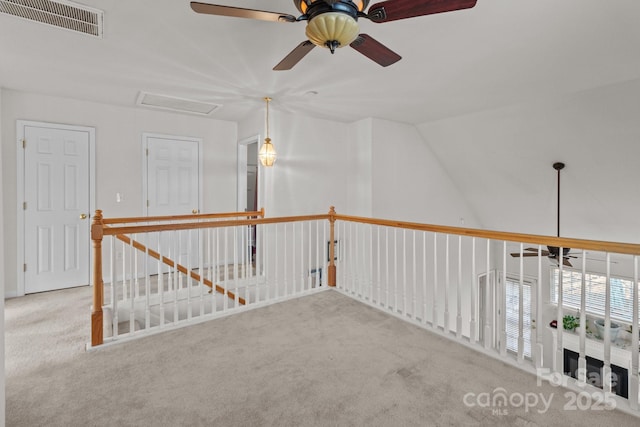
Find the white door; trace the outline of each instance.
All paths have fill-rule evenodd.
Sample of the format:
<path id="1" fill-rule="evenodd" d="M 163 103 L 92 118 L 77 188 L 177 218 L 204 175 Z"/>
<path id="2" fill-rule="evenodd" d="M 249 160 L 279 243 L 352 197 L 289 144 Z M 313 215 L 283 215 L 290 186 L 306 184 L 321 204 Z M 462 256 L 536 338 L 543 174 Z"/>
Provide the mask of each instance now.
<path id="1" fill-rule="evenodd" d="M 41 124 L 25 125 L 21 128 L 24 138 L 24 205 L 24 293 L 32 293 L 85 285 L 89 285 L 90 223 L 90 142 L 93 136 L 90 129 Z"/>
<path id="2" fill-rule="evenodd" d="M 176 137 L 146 135 L 147 161 L 147 214 L 150 216 L 181 215 L 199 212 L 199 140 L 193 139 L 183 139 Z"/>
<path id="3" fill-rule="evenodd" d="M 146 180 L 147 216 L 163 216 L 193 214 L 198 213 L 200 209 L 200 159 L 201 139 L 160 135 L 145 134 L 143 138 L 146 152 Z M 198 232 L 189 230 L 169 235 L 165 233 L 159 248 L 151 246 L 155 251 L 159 249 L 164 256 L 168 256 L 188 268 L 195 268 L 198 260 Z M 150 242 L 157 242 L 157 237 L 149 236 Z M 150 266 L 151 271 L 157 271 L 157 267 Z"/>

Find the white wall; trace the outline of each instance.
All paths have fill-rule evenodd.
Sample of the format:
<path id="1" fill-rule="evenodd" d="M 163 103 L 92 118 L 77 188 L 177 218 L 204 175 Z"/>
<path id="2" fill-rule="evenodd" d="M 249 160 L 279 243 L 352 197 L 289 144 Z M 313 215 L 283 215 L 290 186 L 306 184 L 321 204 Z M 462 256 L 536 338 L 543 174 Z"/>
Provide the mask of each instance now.
<path id="1" fill-rule="evenodd" d="M 0 366 L 3 369 L 0 369 L 0 427 L 4 427 L 5 423 L 5 373 L 4 366 L 5 355 L 4 332 L 5 328 L 4 323 L 4 313 L 5 279 L 4 274 L 0 274 Z M 3 208 L 4 204 L 3 199 L 4 189 L 3 184 L 4 182 L 2 174 L 0 174 L 0 242 L 5 242 L 4 233 Z M 0 271 L 5 272 L 4 254 L 5 250 L 3 244 L 0 244 Z M 3 91 L 0 86 L 0 118 L 2 117 L 2 104 Z M 0 120 L 0 141 L 2 141 L 2 134 L 3 124 L 1 118 Z M 2 164 L 3 154 L 0 148 L 0 164 Z"/>
<path id="2" fill-rule="evenodd" d="M 347 210 L 349 214 L 358 216 L 373 217 L 373 185 L 372 181 L 373 175 L 373 167 L 372 163 L 373 155 L 373 124 L 372 126 L 373 119 L 368 118 L 354 123 L 349 127 L 349 145 L 347 195 Z"/>
<path id="3" fill-rule="evenodd" d="M 478 227 L 479 225 L 475 215 L 447 173 L 414 126 L 375 118 L 372 122 L 373 154 L 372 164 L 373 216 L 380 218 L 394 219 L 455 226 Z"/>
<path id="4" fill-rule="evenodd" d="M 16 155 L 16 119 L 89 126 L 96 128 L 96 207 L 103 210 L 106 217 L 138 216 L 143 214 L 142 188 L 142 156 L 141 139 L 144 132 L 203 138 L 203 182 L 204 205 L 201 209 L 206 212 L 217 211 L 234 211 L 236 207 L 236 153 L 237 123 L 179 114 L 175 114 L 137 108 L 107 105 L 8 90 L 2 90 L 2 166 L 5 239 L 4 237 L 6 296 L 16 295 L 16 271 L 17 259 L 15 250 L 17 239 L 16 225 L 17 221 Z M 123 193 L 122 203 L 116 203 L 116 192 Z"/>
<path id="5" fill-rule="evenodd" d="M 558 93 L 554 98 L 451 118 L 419 125 L 419 131 L 453 179 L 465 199 L 474 209 L 485 227 L 505 231 L 550 235 L 556 235 L 556 172 L 551 165 L 556 161 L 565 161 L 566 167 L 562 172 L 562 215 L 561 236 L 567 237 L 639 243 L 640 239 L 640 224 L 637 213 L 640 209 L 640 193 L 637 188 L 640 177 L 638 162 L 640 155 L 640 80 L 632 80 L 571 94 Z"/>
<path id="6" fill-rule="evenodd" d="M 340 213 L 347 213 L 347 194 L 346 189 L 349 145 L 348 136 L 349 125 L 342 123 L 308 117 L 281 111 L 276 108 L 270 108 L 270 136 L 277 152 L 277 161 L 273 167 L 264 169 L 264 181 L 263 186 L 266 215 L 271 216 L 297 215 L 326 213 L 333 204 Z M 257 112 L 239 124 L 240 139 L 257 134 L 264 136 L 264 112 Z"/>

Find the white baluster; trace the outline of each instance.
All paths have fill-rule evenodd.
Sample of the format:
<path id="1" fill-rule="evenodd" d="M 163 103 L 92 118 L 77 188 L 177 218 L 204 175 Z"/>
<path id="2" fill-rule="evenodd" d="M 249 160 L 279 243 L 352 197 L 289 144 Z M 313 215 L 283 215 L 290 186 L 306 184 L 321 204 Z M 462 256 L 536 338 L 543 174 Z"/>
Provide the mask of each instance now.
<path id="1" fill-rule="evenodd" d="M 158 276 L 159 307 L 160 315 L 159 327 L 163 327 L 165 322 L 164 292 L 164 282 L 163 265 L 162 261 L 163 257 L 164 249 L 161 245 L 161 232 L 157 232 L 157 244 L 158 252 L 160 255 L 157 262 Z"/>
<path id="2" fill-rule="evenodd" d="M 433 237 L 433 253 L 434 269 L 433 276 L 432 301 L 432 328 L 437 330 L 438 326 L 438 268 L 437 245 L 437 240 L 438 234 L 434 232 Z"/>
<path id="3" fill-rule="evenodd" d="M 402 270 L 403 280 L 402 296 L 403 302 L 402 311 L 403 315 L 408 317 L 409 315 L 407 307 L 408 306 L 407 295 L 407 256 L 406 249 L 407 245 L 406 238 L 406 229 L 402 229 L 402 252 L 403 250 L 402 261 L 403 265 Z"/>
<path id="4" fill-rule="evenodd" d="M 544 347 L 543 344 L 543 329 L 544 325 L 542 323 L 543 318 L 542 309 L 543 304 L 542 291 L 542 246 L 538 245 L 537 270 L 536 297 L 536 317 L 535 321 L 536 335 L 535 362 L 536 368 L 542 368 L 543 364 Z"/>
<path id="5" fill-rule="evenodd" d="M 119 332 L 118 329 L 118 298 L 119 300 L 117 285 L 116 287 L 117 275 L 116 271 L 115 248 L 115 237 L 110 235 L 110 260 L 111 282 L 111 286 L 110 293 L 111 297 L 112 315 L 112 321 L 113 335 L 114 339 L 117 338 Z"/>
<path id="6" fill-rule="evenodd" d="M 133 242 L 137 235 L 133 234 L 130 237 L 128 251 L 129 249 L 129 264 L 131 271 L 129 274 L 130 279 L 129 284 L 130 311 L 130 325 L 129 334 L 132 335 L 134 334 L 135 326 L 135 290 L 134 279 L 135 275 L 133 269 L 134 262 L 133 257 L 135 256 L 133 248 Z"/>
<path id="7" fill-rule="evenodd" d="M 451 283 L 450 282 L 450 243 L 449 234 L 446 234 L 445 239 L 445 278 L 444 301 L 444 332 L 448 335 L 450 332 L 450 327 L 449 296 Z"/>
<path id="8" fill-rule="evenodd" d="M 413 288 L 413 304 L 412 319 L 415 321 L 417 318 L 418 311 L 417 310 L 417 267 L 416 256 L 417 258 L 416 249 L 416 232 L 414 229 L 412 232 L 412 244 L 413 242 L 412 251 L 412 258 Z"/>
<path id="9" fill-rule="evenodd" d="M 148 267 L 150 256 L 149 258 L 150 234 L 146 232 L 144 239 L 145 253 L 144 260 L 145 294 L 145 329 L 148 330 L 151 326 L 151 313 L 150 306 L 151 280 L 149 271 Z"/>
<path id="10" fill-rule="evenodd" d="M 586 348 L 586 273 L 586 269 L 587 253 L 583 249 L 582 254 L 581 290 L 580 315 L 579 357 L 578 362 L 578 371 L 577 376 L 579 383 L 586 384 L 587 377 Z"/>
<path id="11" fill-rule="evenodd" d="M 175 259 L 180 259 L 180 233 L 174 230 L 171 236 L 171 241 L 173 248 L 174 257 L 173 278 L 173 307 L 174 311 L 173 322 L 174 326 L 178 322 L 179 318 L 178 295 L 180 284 L 180 276 Z"/>
<path id="12" fill-rule="evenodd" d="M 471 245 L 471 271 L 470 292 L 471 296 L 470 307 L 470 343 L 475 344 L 477 340 L 477 335 L 476 331 L 477 327 L 476 314 L 477 294 L 476 271 L 476 238 L 472 236 Z"/>
<path id="13" fill-rule="evenodd" d="M 520 243 L 519 272 L 519 299 L 518 338 L 518 363 L 524 363 L 524 346 L 525 345 L 524 334 L 524 261 L 523 251 L 524 251 L 523 243 Z M 505 275 L 506 273 L 506 241 L 505 243 Z"/>
<path id="14" fill-rule="evenodd" d="M 274 260 L 271 262 L 274 267 L 274 278 L 275 298 L 278 299 L 280 295 L 279 288 L 280 288 L 279 269 L 279 242 L 278 235 L 279 235 L 277 222 L 274 226 L 275 230 L 274 234 L 275 236 L 275 249 L 273 252 L 273 256 Z M 284 284 L 284 278 L 283 281 Z"/>
<path id="15" fill-rule="evenodd" d="M 457 277 L 457 301 L 456 314 L 457 312 L 456 321 L 456 337 L 461 340 L 462 336 L 462 292 L 461 288 L 462 280 L 462 236 L 458 236 L 458 260 L 457 264 L 458 268 Z"/>
<path id="16" fill-rule="evenodd" d="M 234 226 L 233 229 L 233 273 L 234 295 L 234 308 L 237 309 L 240 307 L 239 302 L 239 297 L 238 284 L 239 274 L 238 246 L 238 226 Z"/>
<path id="17" fill-rule="evenodd" d="M 423 246 L 422 250 L 423 254 L 422 264 L 423 268 L 422 275 L 422 281 L 423 289 L 422 296 L 423 300 L 422 315 L 422 322 L 425 326 L 427 322 L 427 259 L 427 233 L 422 231 L 422 240 Z"/>
<path id="18" fill-rule="evenodd" d="M 490 319 L 489 307 L 493 304 L 490 304 L 490 293 L 491 279 L 490 264 L 491 240 L 487 238 L 486 251 L 486 273 L 485 278 L 484 315 L 485 313 L 483 338 L 485 350 L 491 347 L 493 339 L 492 338 L 492 327 Z"/>
<path id="19" fill-rule="evenodd" d="M 507 250 L 506 241 L 503 241 L 502 280 L 501 286 L 498 286 L 499 303 L 498 320 L 500 335 L 500 354 L 504 357 L 507 351 L 506 344 L 507 337 L 506 332 L 506 297 L 507 275 L 506 271 L 507 267 L 506 263 L 507 259 Z"/>
<path id="20" fill-rule="evenodd" d="M 192 320 L 192 285 L 193 281 L 191 277 L 191 273 L 193 266 L 191 261 L 192 257 L 191 248 L 192 250 L 192 230 L 186 230 L 187 236 L 187 240 L 186 263 L 185 261 L 187 273 L 186 275 L 187 287 L 187 320 Z"/>
<path id="21" fill-rule="evenodd" d="M 563 374 L 564 370 L 563 334 L 564 329 L 563 326 L 563 273 L 563 259 L 562 261 L 563 248 L 559 248 L 557 259 L 558 260 L 559 272 L 557 296 L 558 301 L 556 317 L 557 323 L 557 337 L 555 351 L 556 351 L 553 368 L 556 373 Z"/>
<path id="22" fill-rule="evenodd" d="M 385 290 L 385 304 L 386 308 L 392 310 L 392 306 L 390 303 L 390 268 L 389 263 L 390 265 L 389 248 L 390 245 L 389 240 L 389 227 L 385 227 L 385 273 L 386 277 Z"/>
<path id="23" fill-rule="evenodd" d="M 393 311 L 396 314 L 399 310 L 399 302 L 398 289 L 399 285 L 398 272 L 398 256 L 397 249 L 398 245 L 397 240 L 397 228 L 393 228 L 394 246 L 394 256 L 393 261 L 394 265 L 393 266 L 394 270 L 393 289 L 394 294 Z"/>
<path id="24" fill-rule="evenodd" d="M 603 390 L 606 394 L 612 391 L 611 365 L 611 335 L 610 331 L 611 321 L 610 314 L 611 316 L 611 286 L 610 263 L 610 253 L 606 253 L 606 275 L 605 298 L 604 338 L 604 365 L 602 369 L 603 379 L 602 377 Z"/>
<path id="25" fill-rule="evenodd" d="M 377 305 L 381 306 L 383 305 L 381 291 L 382 293 L 381 284 L 381 279 L 382 281 L 381 272 L 381 252 L 382 250 L 380 244 L 380 235 L 381 227 L 376 225 L 376 235 L 377 241 L 376 250 L 377 260 L 376 264 L 377 270 L 377 302 L 376 300 Z"/>

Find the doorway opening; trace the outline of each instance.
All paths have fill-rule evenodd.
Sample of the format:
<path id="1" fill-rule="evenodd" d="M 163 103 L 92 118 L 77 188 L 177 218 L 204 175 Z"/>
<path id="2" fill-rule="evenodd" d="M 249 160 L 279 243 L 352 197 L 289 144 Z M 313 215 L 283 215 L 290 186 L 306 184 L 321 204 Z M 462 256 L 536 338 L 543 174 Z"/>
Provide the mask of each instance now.
<path id="1" fill-rule="evenodd" d="M 237 174 L 238 186 L 237 203 L 239 212 L 256 211 L 262 207 L 263 199 L 263 187 L 262 170 L 258 164 L 258 151 L 260 140 L 260 136 L 256 135 L 238 142 L 238 163 Z M 259 237 L 257 234 L 255 226 L 247 226 L 247 236 L 241 237 L 243 243 L 239 246 L 247 253 L 241 255 L 243 259 L 250 259 L 253 265 L 255 261 Z"/>

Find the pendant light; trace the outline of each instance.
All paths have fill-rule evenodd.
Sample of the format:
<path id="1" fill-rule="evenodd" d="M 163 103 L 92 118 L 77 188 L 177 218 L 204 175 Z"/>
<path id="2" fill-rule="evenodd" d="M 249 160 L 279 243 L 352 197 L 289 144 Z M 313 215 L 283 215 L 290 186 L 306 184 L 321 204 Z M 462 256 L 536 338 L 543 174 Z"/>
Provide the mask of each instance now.
<path id="1" fill-rule="evenodd" d="M 276 160 L 276 156 L 277 154 L 269 136 L 269 104 L 272 99 L 266 96 L 264 99 L 266 103 L 266 137 L 264 143 L 261 147 L 258 154 L 259 159 L 262 165 L 266 167 L 270 167 L 273 166 Z"/>

